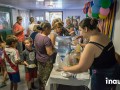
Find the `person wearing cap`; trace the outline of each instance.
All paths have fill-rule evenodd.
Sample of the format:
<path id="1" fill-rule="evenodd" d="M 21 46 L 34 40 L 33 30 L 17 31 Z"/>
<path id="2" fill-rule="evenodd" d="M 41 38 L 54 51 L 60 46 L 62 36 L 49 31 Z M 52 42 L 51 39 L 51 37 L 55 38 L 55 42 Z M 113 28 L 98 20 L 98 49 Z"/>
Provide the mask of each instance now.
<path id="1" fill-rule="evenodd" d="M 17 37 L 18 41 L 17 48 L 20 54 L 22 53 L 23 47 L 23 42 L 25 37 L 24 33 L 24 29 L 22 25 L 22 17 L 20 16 L 17 17 L 17 21 L 13 26 L 13 34 Z"/>

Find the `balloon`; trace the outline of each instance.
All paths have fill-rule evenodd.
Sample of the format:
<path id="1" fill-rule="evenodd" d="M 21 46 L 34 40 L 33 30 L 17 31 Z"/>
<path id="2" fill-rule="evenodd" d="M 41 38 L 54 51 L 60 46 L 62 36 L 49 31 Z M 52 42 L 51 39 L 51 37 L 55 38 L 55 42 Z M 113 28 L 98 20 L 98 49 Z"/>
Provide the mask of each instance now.
<path id="1" fill-rule="evenodd" d="M 86 2 L 84 5 L 85 8 L 90 7 L 90 2 Z"/>
<path id="2" fill-rule="evenodd" d="M 88 10 L 89 13 L 92 13 L 91 7 L 89 7 Z"/>
<path id="3" fill-rule="evenodd" d="M 104 19 L 108 16 L 101 15 L 103 14 L 99 14 L 99 18 L 102 19 Z"/>
<path id="4" fill-rule="evenodd" d="M 90 4 L 91 8 L 94 4 L 93 1 L 91 1 Z"/>
<path id="5" fill-rule="evenodd" d="M 109 0 L 101 0 L 101 7 L 105 8 L 109 8 L 111 4 L 111 1 Z"/>
<path id="6" fill-rule="evenodd" d="M 92 13 L 99 13 L 99 11 L 100 7 L 95 5 L 93 5 L 92 8 Z"/>
<path id="7" fill-rule="evenodd" d="M 102 5 L 100 4 L 101 0 L 93 0 L 94 5 L 98 6 Z"/>
<path id="8" fill-rule="evenodd" d="M 91 17 L 92 17 L 92 14 L 88 12 L 88 16 Z"/>
<path id="9" fill-rule="evenodd" d="M 86 17 L 88 17 L 88 14 L 86 14 Z"/>
<path id="10" fill-rule="evenodd" d="M 100 14 L 103 14 L 101 15 L 107 16 L 109 14 L 110 10 L 111 9 L 107 8 L 106 9 L 101 7 L 100 10 Z"/>
<path id="11" fill-rule="evenodd" d="M 90 4 L 92 3 L 88 2 L 87 3 L 87 7 L 90 7 Z"/>
<path id="12" fill-rule="evenodd" d="M 86 2 L 88 3 L 85 3 L 83 10 L 83 12 L 85 15 L 88 11 L 89 6 L 90 8 L 90 2 Z"/>
<path id="13" fill-rule="evenodd" d="M 114 0 L 109 0 L 111 1 L 111 5 L 114 1 Z"/>
<path id="14" fill-rule="evenodd" d="M 96 20 L 99 16 L 98 15 L 100 14 L 96 13 L 92 13 L 92 17 L 96 18 Z"/>
<path id="15" fill-rule="evenodd" d="M 86 14 L 87 12 L 86 13 L 86 8 L 83 8 L 83 13 Z"/>

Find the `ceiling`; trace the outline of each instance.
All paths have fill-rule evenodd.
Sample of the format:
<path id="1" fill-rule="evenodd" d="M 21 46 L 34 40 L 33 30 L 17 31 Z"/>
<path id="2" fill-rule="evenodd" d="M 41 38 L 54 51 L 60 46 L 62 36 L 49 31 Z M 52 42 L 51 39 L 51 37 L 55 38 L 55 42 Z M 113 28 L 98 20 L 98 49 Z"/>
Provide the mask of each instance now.
<path id="1" fill-rule="evenodd" d="M 27 9 L 31 10 L 40 9 L 82 9 L 84 5 L 85 1 L 89 1 L 87 0 L 46 0 L 42 1 L 32 0 L 0 0 L 0 4 L 10 5 L 11 6 L 19 8 Z"/>

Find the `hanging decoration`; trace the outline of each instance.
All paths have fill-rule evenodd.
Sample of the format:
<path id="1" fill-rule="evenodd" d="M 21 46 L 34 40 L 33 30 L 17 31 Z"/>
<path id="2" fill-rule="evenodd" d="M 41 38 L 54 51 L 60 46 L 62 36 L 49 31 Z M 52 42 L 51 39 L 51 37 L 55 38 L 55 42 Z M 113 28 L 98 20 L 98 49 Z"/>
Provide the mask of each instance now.
<path id="1" fill-rule="evenodd" d="M 110 11 L 110 7 L 113 2 L 113 0 L 92 0 L 94 1 L 86 2 L 83 9 L 84 14 L 86 14 L 86 17 L 90 17 L 98 19 L 104 19 L 109 15 Z"/>
<path id="2" fill-rule="evenodd" d="M 89 7 L 90 8 L 86 7 L 88 8 L 86 14 L 85 12 L 86 16 L 86 17 L 90 17 L 99 19 L 99 21 L 98 26 L 101 32 L 102 33 L 106 35 L 112 40 L 112 36 L 114 31 L 114 23 L 116 10 L 117 2 L 117 0 L 92 0 L 90 3 L 89 1 L 90 5 L 88 5 Z M 98 7 L 99 9 L 97 12 Z M 89 2 L 87 2 L 85 2 L 87 3 Z M 85 6 L 84 8 L 86 8 Z"/>
<path id="3" fill-rule="evenodd" d="M 111 0 L 101 0 L 101 7 L 105 8 L 109 8 L 111 4 Z"/>
<path id="4" fill-rule="evenodd" d="M 112 40 L 112 37 L 113 37 L 113 32 L 114 32 L 114 21 L 115 21 L 116 7 L 117 6 L 117 0 L 114 0 L 114 2 L 111 3 L 112 5 L 110 6 L 110 10 L 106 10 L 106 12 L 102 13 L 103 15 L 99 14 L 99 17 L 103 19 L 99 19 L 100 21 L 99 21 L 98 25 L 102 34 L 102 33 L 106 35 Z M 109 14 L 108 13 L 109 13 Z M 108 15 L 107 15 L 108 14 Z M 105 16 L 106 15 L 106 16 Z"/>

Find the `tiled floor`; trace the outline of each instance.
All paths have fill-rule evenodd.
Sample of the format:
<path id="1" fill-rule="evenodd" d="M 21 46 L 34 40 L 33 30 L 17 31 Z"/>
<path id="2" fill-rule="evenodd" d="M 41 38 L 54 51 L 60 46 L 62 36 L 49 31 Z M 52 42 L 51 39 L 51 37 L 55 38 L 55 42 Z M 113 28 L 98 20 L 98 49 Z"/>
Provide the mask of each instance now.
<path id="1" fill-rule="evenodd" d="M 18 90 L 28 90 L 27 87 L 27 85 L 25 81 L 25 75 L 24 66 L 22 65 L 19 66 L 20 70 L 20 73 L 21 81 L 18 85 Z M 10 87 L 10 80 L 7 81 L 7 86 L 6 86 L 2 88 L 0 88 L 0 90 L 11 90 L 9 89 Z M 38 83 L 36 79 L 35 84 L 38 88 Z M 0 75 L 0 83 L 2 78 Z M 38 90 L 37 88 L 36 90 Z"/>

